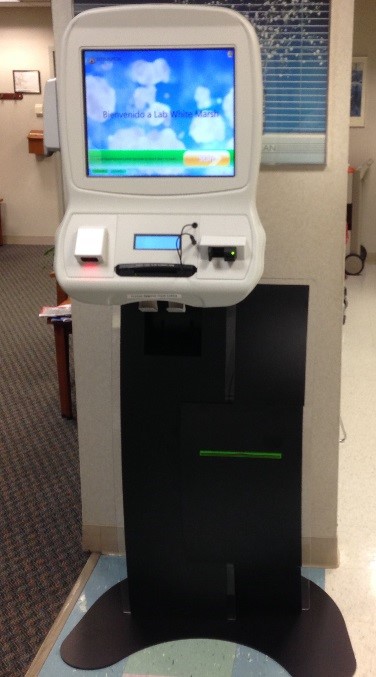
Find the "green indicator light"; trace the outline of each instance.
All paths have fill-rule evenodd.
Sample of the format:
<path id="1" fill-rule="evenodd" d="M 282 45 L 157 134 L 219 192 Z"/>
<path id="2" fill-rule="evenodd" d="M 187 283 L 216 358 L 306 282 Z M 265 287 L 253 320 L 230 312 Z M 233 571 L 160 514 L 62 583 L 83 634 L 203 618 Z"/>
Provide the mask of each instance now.
<path id="1" fill-rule="evenodd" d="M 240 458 L 257 459 L 278 460 L 282 460 L 282 452 L 252 451 L 243 451 L 221 450 L 200 450 L 199 454 L 201 458 L 202 457 L 227 458 Z"/>

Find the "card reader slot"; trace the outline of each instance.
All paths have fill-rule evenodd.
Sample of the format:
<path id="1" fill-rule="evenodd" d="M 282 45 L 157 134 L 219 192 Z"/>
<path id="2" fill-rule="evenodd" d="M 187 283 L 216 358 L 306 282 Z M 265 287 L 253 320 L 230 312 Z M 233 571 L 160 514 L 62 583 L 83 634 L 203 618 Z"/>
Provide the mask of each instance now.
<path id="1" fill-rule="evenodd" d="M 192 277 L 197 271 L 196 266 L 187 264 L 145 263 L 125 264 L 118 264 L 115 268 L 116 274 L 123 277 Z"/>

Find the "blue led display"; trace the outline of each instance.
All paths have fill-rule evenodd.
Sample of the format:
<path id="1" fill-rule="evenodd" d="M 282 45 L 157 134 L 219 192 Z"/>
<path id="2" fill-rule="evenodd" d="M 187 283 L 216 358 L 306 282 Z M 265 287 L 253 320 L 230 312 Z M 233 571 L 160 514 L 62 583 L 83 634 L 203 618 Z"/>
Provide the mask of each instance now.
<path id="1" fill-rule="evenodd" d="M 180 235 L 176 234 L 135 234 L 134 239 L 134 250 L 171 250 L 175 251 L 179 249 L 180 245 Z"/>

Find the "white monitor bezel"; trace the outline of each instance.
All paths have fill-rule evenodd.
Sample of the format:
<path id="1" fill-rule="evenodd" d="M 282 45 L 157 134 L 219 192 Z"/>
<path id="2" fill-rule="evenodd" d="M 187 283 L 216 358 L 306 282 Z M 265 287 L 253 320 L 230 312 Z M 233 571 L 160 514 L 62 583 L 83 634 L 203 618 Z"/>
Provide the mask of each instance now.
<path id="1" fill-rule="evenodd" d="M 216 193 L 245 189 L 255 189 L 260 161 L 262 113 L 262 90 L 259 48 L 251 26 L 245 26 L 236 14 L 236 20 L 223 25 L 197 25 L 197 11 L 194 25 L 187 24 L 187 17 L 193 16 L 187 6 L 162 5 L 162 20 L 165 13 L 165 25 L 151 26 L 145 9 L 146 26 L 128 24 L 126 18 L 131 16 L 128 11 L 91 10 L 80 15 L 72 22 L 63 42 L 63 67 L 60 97 L 62 149 L 65 158 L 68 181 L 73 189 L 116 195 L 171 196 Z M 86 154 L 82 54 L 84 50 L 109 49 L 172 49 L 177 48 L 198 49 L 205 48 L 231 48 L 235 50 L 235 107 L 236 125 L 235 148 L 236 176 L 222 177 L 120 177 L 113 178 L 91 177 L 86 175 Z M 200 20 L 214 14 L 205 14 L 211 8 L 199 8 Z M 228 10 L 220 10 L 231 17 L 235 13 Z M 132 6 L 111 9 L 131 10 Z"/>

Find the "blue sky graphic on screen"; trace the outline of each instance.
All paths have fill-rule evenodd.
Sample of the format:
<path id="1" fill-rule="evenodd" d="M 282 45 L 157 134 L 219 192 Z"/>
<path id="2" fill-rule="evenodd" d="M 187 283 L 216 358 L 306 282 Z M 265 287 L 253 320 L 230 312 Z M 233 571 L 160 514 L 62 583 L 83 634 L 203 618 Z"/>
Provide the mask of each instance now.
<path id="1" fill-rule="evenodd" d="M 85 87 L 87 172 L 88 176 L 114 177 L 215 176 L 223 177 L 235 175 L 234 113 L 235 52 L 233 48 L 173 49 L 129 50 L 84 50 L 83 57 Z"/>

